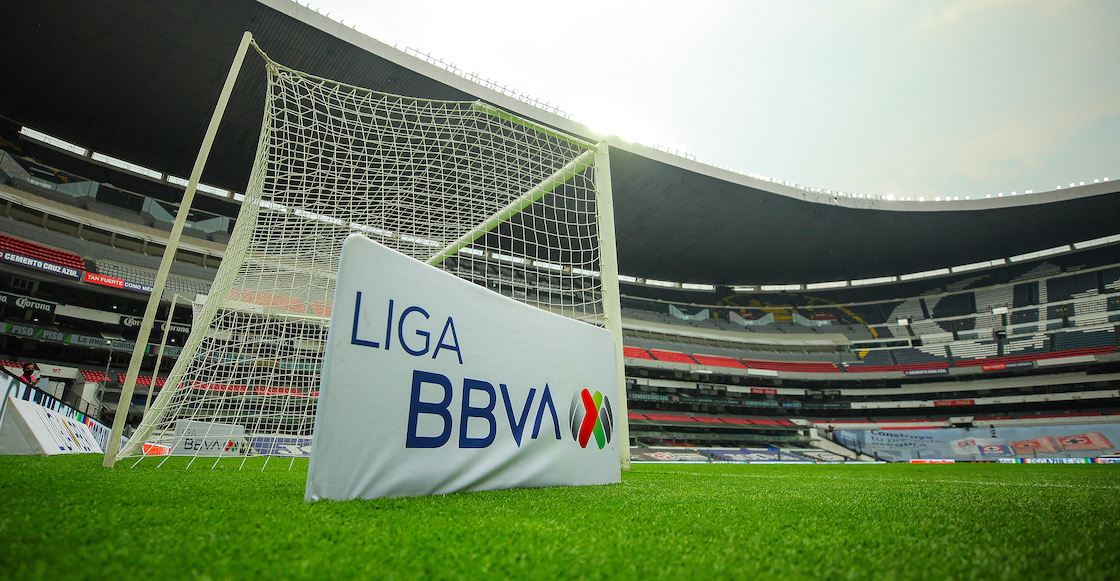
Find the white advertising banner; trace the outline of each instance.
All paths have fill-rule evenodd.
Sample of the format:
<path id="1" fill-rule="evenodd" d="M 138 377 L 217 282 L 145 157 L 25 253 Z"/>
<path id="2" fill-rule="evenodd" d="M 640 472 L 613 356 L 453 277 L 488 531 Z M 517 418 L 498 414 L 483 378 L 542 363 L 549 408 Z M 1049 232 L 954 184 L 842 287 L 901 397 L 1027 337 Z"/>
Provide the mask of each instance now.
<path id="1" fill-rule="evenodd" d="M 89 453 L 102 454 L 103 451 L 87 425 L 62 414 L 29 401 L 9 397 L 6 405 L 0 431 L 0 454 L 9 455 L 44 455 Z"/>
<path id="2" fill-rule="evenodd" d="M 325 358 L 305 496 L 307 500 L 394 497 L 522 487 L 605 484 L 620 481 L 618 426 L 615 378 L 614 338 L 607 330 L 530 307 L 405 256 L 360 235 L 350 235 L 343 246 Z"/>
<path id="3" fill-rule="evenodd" d="M 188 456 L 237 456 L 244 455 L 248 452 L 249 446 L 244 427 L 240 425 L 189 420 L 177 420 L 175 426 L 175 439 L 170 454 Z"/>

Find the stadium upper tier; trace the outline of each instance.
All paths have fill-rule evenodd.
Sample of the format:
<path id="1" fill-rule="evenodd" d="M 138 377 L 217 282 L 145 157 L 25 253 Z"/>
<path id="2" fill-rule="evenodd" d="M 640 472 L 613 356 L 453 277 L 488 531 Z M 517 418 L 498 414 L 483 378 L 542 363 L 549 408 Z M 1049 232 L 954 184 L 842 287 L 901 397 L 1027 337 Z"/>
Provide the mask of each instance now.
<path id="1" fill-rule="evenodd" d="M 481 100 L 565 132 L 595 141 L 603 139 L 584 126 L 379 42 L 288 0 L 204 0 L 188 3 L 154 0 L 142 2 L 84 2 L 61 8 L 50 3 L 31 3 L 6 15 L 6 32 L 0 43 L 5 55 L 34 55 L 34 66 L 9 67 L 0 97 L 0 116 L 89 149 L 87 155 L 104 154 L 173 176 L 188 176 L 241 33 L 248 29 L 273 59 L 314 74 L 385 92 L 432 99 Z M 1115 180 L 1035 194 L 968 200 L 964 191 L 952 201 L 916 202 L 841 196 L 758 179 L 610 137 L 620 271 L 647 279 L 716 285 L 801 284 L 872 279 L 985 262 L 1120 234 L 1113 217 L 1120 215 L 1120 188 Z M 259 58 L 252 54 L 237 83 L 203 179 L 222 188 L 239 192 L 246 184 L 261 125 L 265 75 Z"/>

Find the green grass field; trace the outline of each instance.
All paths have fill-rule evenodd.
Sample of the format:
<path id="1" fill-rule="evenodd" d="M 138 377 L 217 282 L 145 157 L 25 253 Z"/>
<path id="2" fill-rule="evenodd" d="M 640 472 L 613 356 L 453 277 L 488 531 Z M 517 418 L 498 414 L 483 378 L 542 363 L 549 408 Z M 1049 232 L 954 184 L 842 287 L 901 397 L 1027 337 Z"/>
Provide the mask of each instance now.
<path id="1" fill-rule="evenodd" d="M 637 465 L 616 485 L 468 493 L 434 497 L 310 503 L 302 501 L 307 465 L 269 464 L 267 471 L 171 467 L 101 468 L 99 455 L 57 457 L 0 457 L 0 577 L 15 579 L 141 579 L 564 578 L 751 578 L 837 579 L 950 578 L 1007 579 L 1120 578 L 1120 465 Z"/>

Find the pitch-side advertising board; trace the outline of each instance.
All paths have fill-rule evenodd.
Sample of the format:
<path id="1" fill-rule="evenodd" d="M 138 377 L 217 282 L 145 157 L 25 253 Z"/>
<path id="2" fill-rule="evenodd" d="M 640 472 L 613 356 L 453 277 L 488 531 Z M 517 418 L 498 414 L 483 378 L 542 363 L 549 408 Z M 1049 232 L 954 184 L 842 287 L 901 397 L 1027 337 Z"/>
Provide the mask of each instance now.
<path id="1" fill-rule="evenodd" d="M 87 425 L 61 413 L 31 402 L 11 397 L 7 401 L 0 429 L 0 455 L 47 455 L 88 453 L 101 454 L 103 451 Z"/>
<path id="2" fill-rule="evenodd" d="M 621 481 L 616 428 L 619 424 L 614 339 L 609 331 L 527 306 L 405 256 L 360 235 L 351 235 L 343 246 L 325 358 L 305 496 L 307 500 L 393 497 L 526 487 L 603 484 Z"/>

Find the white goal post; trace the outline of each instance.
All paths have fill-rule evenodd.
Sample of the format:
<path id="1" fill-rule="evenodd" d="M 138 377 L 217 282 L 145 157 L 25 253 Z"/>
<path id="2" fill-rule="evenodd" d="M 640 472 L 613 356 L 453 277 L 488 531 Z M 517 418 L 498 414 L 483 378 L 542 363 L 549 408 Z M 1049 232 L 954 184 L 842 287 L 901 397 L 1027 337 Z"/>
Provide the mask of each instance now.
<path id="1" fill-rule="evenodd" d="M 393 249 L 516 300 L 614 331 L 617 368 L 617 423 L 621 464 L 629 466 L 629 457 L 620 309 L 608 148 L 516 116 L 487 103 L 428 100 L 381 93 L 293 70 L 273 61 L 253 43 L 267 66 L 268 84 L 263 125 L 254 166 L 237 221 L 209 295 L 195 303 L 192 330 L 164 386 L 128 443 L 114 456 L 107 452 L 106 465 L 127 457 L 186 455 L 211 459 L 306 455 L 309 450 L 341 245 L 346 236 L 356 231 Z M 121 402 L 130 401 L 140 357 L 135 352 Z M 150 300 L 158 305 L 162 289 L 156 287 Z M 164 262 L 177 250 L 169 243 Z M 190 211 L 186 197 L 180 215 Z"/>

